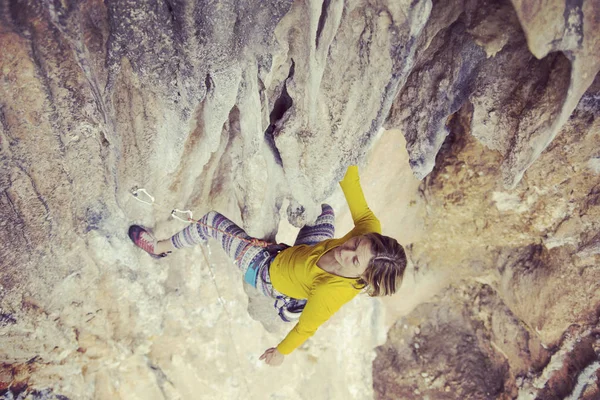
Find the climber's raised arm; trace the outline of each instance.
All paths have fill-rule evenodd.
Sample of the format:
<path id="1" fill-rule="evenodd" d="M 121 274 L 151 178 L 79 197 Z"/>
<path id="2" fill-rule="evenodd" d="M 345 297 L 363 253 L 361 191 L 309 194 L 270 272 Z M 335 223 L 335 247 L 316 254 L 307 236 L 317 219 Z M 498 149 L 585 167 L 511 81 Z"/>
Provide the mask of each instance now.
<path id="1" fill-rule="evenodd" d="M 339 182 L 345 196 L 355 227 L 354 234 L 372 232 L 381 233 L 381 225 L 378 219 L 368 206 L 360 183 L 360 179 L 357 166 L 353 165 L 348 167 L 343 180 Z"/>

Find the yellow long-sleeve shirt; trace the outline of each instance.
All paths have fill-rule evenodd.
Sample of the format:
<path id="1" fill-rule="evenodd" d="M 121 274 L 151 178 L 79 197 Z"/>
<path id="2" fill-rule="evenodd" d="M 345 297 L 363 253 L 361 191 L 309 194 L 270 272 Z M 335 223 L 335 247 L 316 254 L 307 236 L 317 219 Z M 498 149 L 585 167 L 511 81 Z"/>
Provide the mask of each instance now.
<path id="1" fill-rule="evenodd" d="M 368 207 L 360 183 L 357 166 L 350 166 L 340 184 L 345 196 L 355 225 L 353 229 L 340 239 L 329 239 L 312 246 L 304 245 L 293 246 L 281 252 L 274 260 L 270 267 L 270 275 L 273 287 L 283 294 L 298 299 L 307 299 L 306 305 L 297 324 L 276 348 L 283 354 L 289 354 L 315 333 L 319 326 L 327 320 L 346 303 L 356 296 L 361 291 L 356 286 L 356 279 L 342 277 L 326 272 L 316 265 L 318 260 L 328 251 L 343 244 L 350 238 L 372 232 L 381 233 L 381 227 L 379 221 Z"/>

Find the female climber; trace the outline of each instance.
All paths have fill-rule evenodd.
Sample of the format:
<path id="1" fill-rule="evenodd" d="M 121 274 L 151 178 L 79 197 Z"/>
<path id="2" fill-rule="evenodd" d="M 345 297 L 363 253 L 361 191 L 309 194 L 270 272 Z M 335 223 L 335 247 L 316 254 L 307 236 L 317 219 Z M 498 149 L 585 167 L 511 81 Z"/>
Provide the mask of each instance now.
<path id="1" fill-rule="evenodd" d="M 275 299 L 282 298 L 307 299 L 304 309 L 295 326 L 277 346 L 266 350 L 259 358 L 272 366 L 281 365 L 283 359 L 306 340 L 343 305 L 363 291 L 372 296 L 392 295 L 400 286 L 406 265 L 406 256 L 403 248 L 395 239 L 381 235 L 380 222 L 368 207 L 360 184 L 357 166 L 350 166 L 340 184 L 346 198 L 354 223 L 354 228 L 340 239 L 334 239 L 334 211 L 329 205 L 322 205 L 322 212 L 313 226 L 305 226 L 301 229 L 293 246 L 277 245 L 267 248 L 259 245 L 260 241 L 250 237 L 239 227 L 221 214 L 211 210 L 195 224 L 190 225 L 169 239 L 158 241 L 147 231 L 136 225 L 130 227 L 129 236 L 136 245 L 152 255 L 163 257 L 174 250 L 204 243 L 210 238 L 216 239 L 231 258 L 236 260 L 245 280 L 265 295 Z"/>

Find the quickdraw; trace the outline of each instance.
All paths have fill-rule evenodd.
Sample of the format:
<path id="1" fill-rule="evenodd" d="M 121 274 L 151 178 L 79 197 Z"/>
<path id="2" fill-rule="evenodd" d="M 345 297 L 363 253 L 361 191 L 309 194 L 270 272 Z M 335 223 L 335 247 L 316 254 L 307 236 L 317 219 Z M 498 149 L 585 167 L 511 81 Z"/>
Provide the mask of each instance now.
<path id="1" fill-rule="evenodd" d="M 296 299 L 284 296 L 280 296 L 275 300 L 274 307 L 278 312 L 279 317 L 285 322 L 290 322 L 299 318 L 306 304 L 307 300 L 303 299 Z"/>

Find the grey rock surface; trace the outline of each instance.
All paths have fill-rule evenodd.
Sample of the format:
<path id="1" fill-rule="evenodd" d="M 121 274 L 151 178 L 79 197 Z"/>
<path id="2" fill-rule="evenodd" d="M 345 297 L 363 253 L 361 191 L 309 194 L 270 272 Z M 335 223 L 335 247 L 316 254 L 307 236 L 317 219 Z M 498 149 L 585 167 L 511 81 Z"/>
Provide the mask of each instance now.
<path id="1" fill-rule="evenodd" d="M 0 283 L 0 395 L 44 393 L 71 398 L 185 399 L 192 398 L 390 398 L 394 396 L 444 398 L 451 392 L 474 398 L 493 396 L 532 398 L 551 393 L 562 378 L 575 381 L 591 363 L 576 363 L 580 353 L 571 351 L 571 337 L 586 337 L 585 357 L 597 350 L 598 269 L 599 135 L 600 6 L 596 0 L 572 1 L 285 1 L 50 1 L 0 0 Z M 193 210 L 196 218 L 212 208 L 226 214 L 254 237 L 292 242 L 297 228 L 313 222 L 325 200 L 338 210 L 338 236 L 351 226 L 337 183 L 349 164 L 361 164 L 368 202 L 383 222 L 384 232 L 401 239 L 412 260 L 402 292 L 386 303 L 362 296 L 335 316 L 279 370 L 262 369 L 256 358 L 267 348 L 277 344 L 290 328 L 269 314 L 270 302 L 242 291 L 237 271 L 219 250 L 199 247 L 156 261 L 132 246 L 125 232 L 133 222 L 149 227 L 162 239 L 186 226 L 170 217 L 171 209 Z M 415 361 L 414 352 L 400 342 L 415 338 L 399 331 L 404 321 L 421 318 L 419 334 L 433 343 L 449 332 L 468 368 L 462 369 L 448 353 L 422 350 L 429 361 Z M 447 385 L 420 381 L 444 364 Z M 154 206 L 138 202 L 131 192 L 143 188 L 156 199 Z M 488 377 L 478 375 L 483 365 L 496 372 Z M 582 397 L 598 393 L 592 386 L 581 389 Z M 398 356 L 411 371 L 398 368 Z M 553 373 L 568 368 L 572 377 Z M 555 393 L 572 393 L 573 384 Z M 469 336 L 476 347 L 463 345 Z"/>

